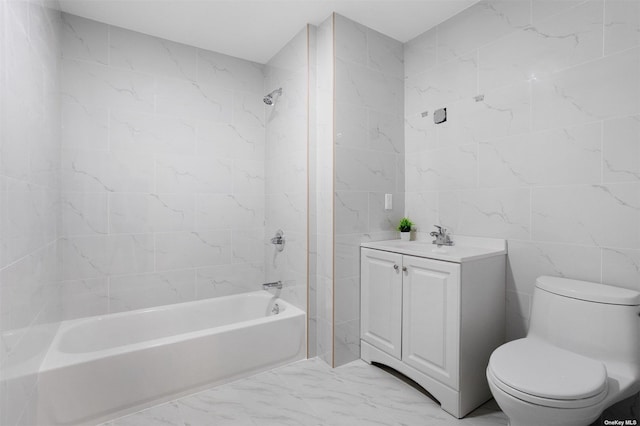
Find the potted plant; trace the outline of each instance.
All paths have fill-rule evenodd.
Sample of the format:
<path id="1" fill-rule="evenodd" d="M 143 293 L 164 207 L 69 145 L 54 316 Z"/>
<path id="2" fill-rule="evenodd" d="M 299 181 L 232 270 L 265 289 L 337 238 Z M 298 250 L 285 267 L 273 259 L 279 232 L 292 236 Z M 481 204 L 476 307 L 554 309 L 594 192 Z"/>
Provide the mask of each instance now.
<path id="1" fill-rule="evenodd" d="M 403 217 L 400 221 L 397 230 L 400 231 L 401 240 L 409 241 L 410 239 L 410 235 L 413 225 L 413 223 L 407 217 Z"/>

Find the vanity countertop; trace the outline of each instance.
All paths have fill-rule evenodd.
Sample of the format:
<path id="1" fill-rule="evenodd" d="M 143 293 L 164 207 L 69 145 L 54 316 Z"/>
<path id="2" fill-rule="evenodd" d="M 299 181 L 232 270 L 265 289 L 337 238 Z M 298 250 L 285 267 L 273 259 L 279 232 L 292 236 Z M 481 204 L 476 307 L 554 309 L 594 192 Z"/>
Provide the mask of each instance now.
<path id="1" fill-rule="evenodd" d="M 361 243 L 361 247 L 393 252 L 408 255 L 422 257 L 450 262 L 461 263 L 479 259 L 507 254 L 507 245 L 506 240 L 489 238 L 484 238 L 461 236 L 452 236 L 455 245 L 438 247 L 429 241 L 404 241 L 400 239 Z"/>

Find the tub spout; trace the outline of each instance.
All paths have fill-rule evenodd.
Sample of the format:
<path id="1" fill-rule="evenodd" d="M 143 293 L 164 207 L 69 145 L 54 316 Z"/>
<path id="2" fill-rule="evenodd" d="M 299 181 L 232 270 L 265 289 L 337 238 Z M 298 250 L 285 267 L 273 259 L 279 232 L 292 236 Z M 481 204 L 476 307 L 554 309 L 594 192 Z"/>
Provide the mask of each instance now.
<path id="1" fill-rule="evenodd" d="M 271 288 L 282 289 L 283 285 L 282 286 L 282 281 L 274 281 L 276 282 L 263 283 L 262 286 L 264 290 L 267 290 Z"/>

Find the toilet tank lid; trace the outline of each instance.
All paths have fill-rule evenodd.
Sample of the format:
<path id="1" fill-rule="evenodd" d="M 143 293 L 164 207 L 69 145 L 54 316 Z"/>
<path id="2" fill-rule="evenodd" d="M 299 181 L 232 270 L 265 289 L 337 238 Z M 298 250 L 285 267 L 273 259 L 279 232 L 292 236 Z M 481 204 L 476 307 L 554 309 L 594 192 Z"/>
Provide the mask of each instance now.
<path id="1" fill-rule="evenodd" d="M 576 299 L 601 303 L 621 305 L 640 305 L 640 293 L 636 291 L 629 289 L 596 283 L 557 277 L 545 276 L 540 276 L 536 281 L 536 287 L 552 293 Z"/>

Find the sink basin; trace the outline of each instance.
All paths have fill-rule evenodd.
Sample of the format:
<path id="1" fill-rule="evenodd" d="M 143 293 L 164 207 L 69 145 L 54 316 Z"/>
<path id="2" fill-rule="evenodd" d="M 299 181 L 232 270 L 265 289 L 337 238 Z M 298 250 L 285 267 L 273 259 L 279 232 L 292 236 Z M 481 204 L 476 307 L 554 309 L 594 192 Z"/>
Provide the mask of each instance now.
<path id="1" fill-rule="evenodd" d="M 395 252 L 403 254 L 429 258 L 446 261 L 460 263 L 498 255 L 502 255 L 507 253 L 506 241 L 499 239 L 483 238 L 460 236 L 453 236 L 454 246 L 444 246 L 438 247 L 426 241 L 413 241 L 391 240 L 363 243 L 360 246 L 375 249 Z"/>

